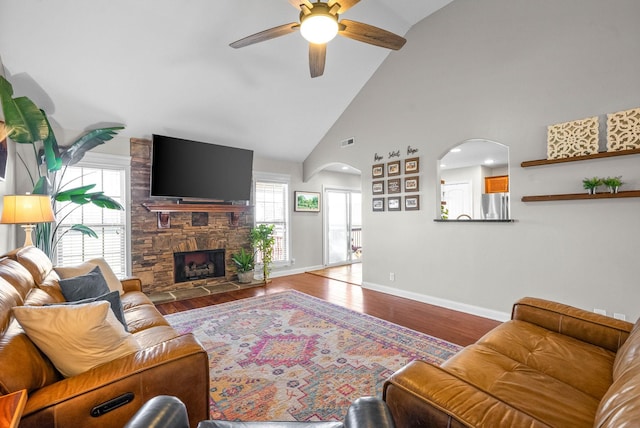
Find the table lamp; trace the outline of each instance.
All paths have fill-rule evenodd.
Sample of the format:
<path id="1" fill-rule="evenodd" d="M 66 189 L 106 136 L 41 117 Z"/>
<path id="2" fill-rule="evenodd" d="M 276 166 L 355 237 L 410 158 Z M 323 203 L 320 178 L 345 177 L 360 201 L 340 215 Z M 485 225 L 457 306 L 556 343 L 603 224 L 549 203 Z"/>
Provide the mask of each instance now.
<path id="1" fill-rule="evenodd" d="M 36 223 L 53 222 L 55 219 L 51 204 L 50 197 L 46 195 L 26 194 L 24 195 L 5 195 L 3 208 L 0 223 L 5 224 L 21 224 L 25 231 L 26 236 L 24 246 L 29 246 L 33 245 L 32 236 L 32 231 Z"/>

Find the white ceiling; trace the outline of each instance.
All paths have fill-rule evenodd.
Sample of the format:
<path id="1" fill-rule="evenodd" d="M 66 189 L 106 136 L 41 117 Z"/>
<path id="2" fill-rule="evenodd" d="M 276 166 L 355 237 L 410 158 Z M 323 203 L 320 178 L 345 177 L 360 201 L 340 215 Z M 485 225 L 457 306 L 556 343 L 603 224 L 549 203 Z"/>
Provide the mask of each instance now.
<path id="1" fill-rule="evenodd" d="M 252 149 L 261 157 L 301 161 L 309 154 L 391 51 L 340 37 L 329 43 L 324 77 L 309 78 L 307 43 L 296 33 L 240 49 L 229 48 L 228 43 L 262 30 L 298 20 L 298 11 L 286 0 L 136 0 L 55 0 L 21 0 L 0 2 L 0 56 L 17 95 L 28 95 L 63 129 L 78 130 L 115 123 L 125 125 L 124 137 L 147 137 L 155 133 Z M 410 27 L 453 0 L 363 0 L 344 14 L 345 18 L 367 23 L 404 36 Z"/>

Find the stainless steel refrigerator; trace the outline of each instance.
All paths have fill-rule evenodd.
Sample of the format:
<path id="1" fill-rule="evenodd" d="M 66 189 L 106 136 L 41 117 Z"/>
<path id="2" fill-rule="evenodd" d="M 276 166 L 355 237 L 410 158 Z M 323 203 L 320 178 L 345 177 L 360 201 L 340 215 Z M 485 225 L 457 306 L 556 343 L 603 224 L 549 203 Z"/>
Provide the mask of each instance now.
<path id="1" fill-rule="evenodd" d="M 483 219 L 492 220 L 498 220 L 496 219 L 504 220 L 509 219 L 509 193 L 486 193 L 482 195 L 482 213 Z"/>

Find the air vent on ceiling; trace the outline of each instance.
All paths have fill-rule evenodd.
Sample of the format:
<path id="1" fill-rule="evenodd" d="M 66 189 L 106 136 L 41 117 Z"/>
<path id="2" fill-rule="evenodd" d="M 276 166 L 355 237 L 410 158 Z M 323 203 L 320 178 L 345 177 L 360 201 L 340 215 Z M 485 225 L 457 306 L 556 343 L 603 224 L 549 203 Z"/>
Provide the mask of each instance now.
<path id="1" fill-rule="evenodd" d="M 343 148 L 347 147 L 352 146 L 355 144 L 355 138 L 353 137 L 351 137 L 340 142 L 340 147 Z"/>

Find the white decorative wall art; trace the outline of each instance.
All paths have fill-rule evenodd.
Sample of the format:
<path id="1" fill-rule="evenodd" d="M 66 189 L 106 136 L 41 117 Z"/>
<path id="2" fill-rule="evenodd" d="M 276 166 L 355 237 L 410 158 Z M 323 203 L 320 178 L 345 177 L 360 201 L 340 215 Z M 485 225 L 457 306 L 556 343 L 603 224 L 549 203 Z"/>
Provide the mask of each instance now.
<path id="1" fill-rule="evenodd" d="M 635 149 L 640 148 L 640 108 L 633 109 L 607 114 L 607 152 Z"/>
<path id="2" fill-rule="evenodd" d="M 598 135 L 599 129 L 598 116 L 590 118 L 552 125 L 548 126 L 547 155 L 547 159 L 555 159 L 573 157 L 598 153 Z"/>

